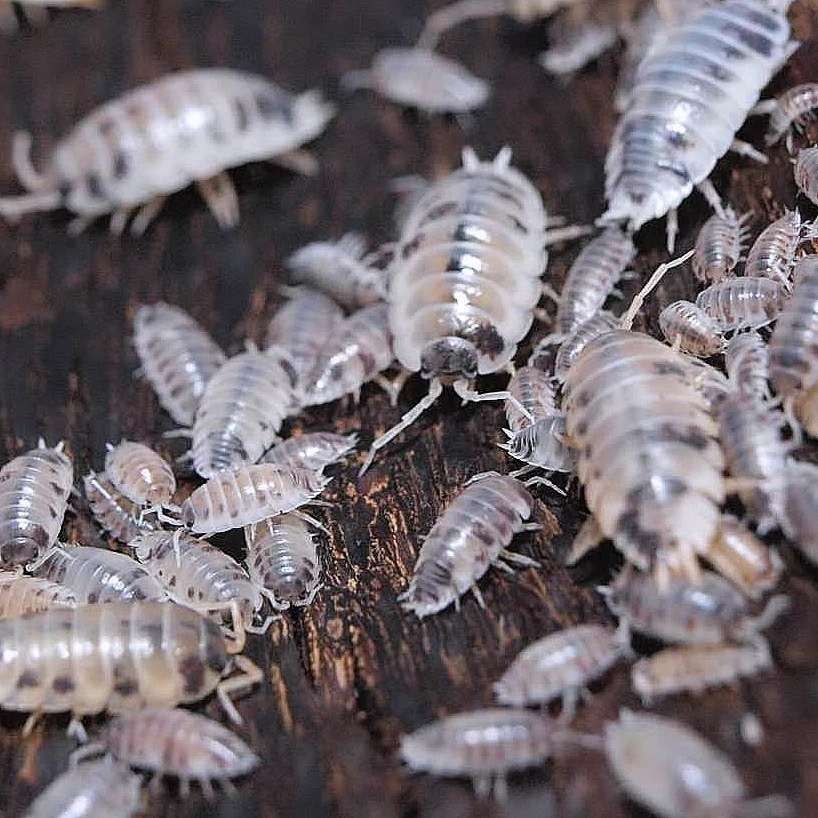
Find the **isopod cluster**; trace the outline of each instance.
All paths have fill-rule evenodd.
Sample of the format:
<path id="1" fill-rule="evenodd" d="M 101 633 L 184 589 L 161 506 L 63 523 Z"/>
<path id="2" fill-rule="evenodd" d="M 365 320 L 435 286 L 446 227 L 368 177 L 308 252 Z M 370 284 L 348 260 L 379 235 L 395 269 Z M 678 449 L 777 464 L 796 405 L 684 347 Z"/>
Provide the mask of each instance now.
<path id="1" fill-rule="evenodd" d="M 391 238 L 379 247 L 355 231 L 305 240 L 281 259 L 286 278 L 260 338 L 213 339 L 208 316 L 162 301 L 140 304 L 130 313 L 137 387 L 149 386 L 187 449 L 173 460 L 163 454 L 177 443 L 123 439 L 87 457 L 69 441 L 24 448 L 0 470 L 0 709 L 27 714 L 23 735 L 52 714 L 69 714 L 69 734 L 82 743 L 63 772 L 30 803 L 28 817 L 134 815 L 141 809 L 143 775 L 176 778 L 183 799 L 195 782 L 210 799 L 263 762 L 246 738 L 190 709 L 212 696 L 234 726 L 245 723 L 233 699 L 264 682 L 266 673 L 243 653 L 250 639 L 289 638 L 288 622 L 331 598 L 344 496 L 370 492 L 399 435 L 408 441 L 449 386 L 462 403 L 501 402 L 504 418 L 487 444 L 502 467 L 439 489 L 439 514 L 430 529 L 402 539 L 403 577 L 371 560 L 385 604 L 411 628 L 424 629 L 497 606 L 497 575 L 546 571 L 528 552 L 544 527 L 540 497 L 581 493 L 589 513 L 563 562 L 573 566 L 607 540 L 620 556 L 597 589 L 598 615 L 514 644 L 500 634 L 496 672 L 483 692 L 492 705 L 443 715 L 399 737 L 396 754 L 410 772 L 472 780 L 477 797 L 507 797 L 507 777 L 527 768 L 564 764 L 573 752 L 600 752 L 625 796 L 665 818 L 790 814 L 783 796 L 755 798 L 727 754 L 682 723 L 646 711 L 658 701 L 751 680 L 776 666 L 769 638 L 791 601 L 779 588 L 789 545 L 818 565 L 818 467 L 794 457 L 804 436 L 818 437 L 818 228 L 798 208 L 818 204 L 818 145 L 810 144 L 818 83 L 803 83 L 761 101 L 762 92 L 797 49 L 787 14 L 792 0 L 645 0 L 621 10 L 589 0 L 455 0 L 432 11 L 414 44 L 382 48 L 365 68 L 342 75 L 341 89 L 369 88 L 391 102 L 469 125 L 496 90 L 440 48 L 445 34 L 456 25 L 504 14 L 523 26 L 548 19 L 551 44 L 539 59 L 547 71 L 568 78 L 620 41 L 625 41 L 597 226 L 566 225 L 547 208 L 539 181 L 510 142 L 492 154 L 468 147 L 433 179 L 404 183 Z M 320 164 L 303 146 L 318 140 L 338 111 L 317 89 L 293 95 L 267 78 L 227 68 L 195 68 L 163 75 L 94 109 L 52 145 L 38 171 L 27 132 L 15 135 L 9 161 L 25 193 L 0 197 L 0 216 L 13 224 L 26 215 L 66 208 L 75 234 L 108 215 L 112 233 L 144 234 L 172 194 L 194 184 L 220 228 L 237 227 L 240 202 L 228 170 L 265 160 L 313 176 Z M 793 179 L 805 202 L 778 203 L 769 219 L 721 198 L 709 176 L 728 151 L 764 165 L 769 156 L 736 136 L 749 116 L 769 116 L 765 148 L 792 153 Z M 341 413 L 377 385 L 397 408 L 403 386 L 416 376 L 427 385 L 390 427 L 359 430 L 372 438 L 354 486 L 341 464 L 355 456 L 359 431 L 311 427 L 317 406 Z M 642 225 L 666 217 L 667 250 L 675 252 L 679 210 L 697 188 L 711 208 L 687 254 L 661 264 L 626 309 L 618 309 L 619 285 L 638 275 Z M 593 734 L 577 728 L 582 703 L 621 672 L 629 674 L 632 699 Z M 688 263 L 697 291 L 672 301 L 671 269 Z M 565 265 L 551 248 L 591 235 Z M 86 0 L 25 1 L 24 7 L 93 5 Z M 655 325 L 641 313 L 646 298 L 662 301 Z M 74 463 L 89 462 L 78 490 Z"/>

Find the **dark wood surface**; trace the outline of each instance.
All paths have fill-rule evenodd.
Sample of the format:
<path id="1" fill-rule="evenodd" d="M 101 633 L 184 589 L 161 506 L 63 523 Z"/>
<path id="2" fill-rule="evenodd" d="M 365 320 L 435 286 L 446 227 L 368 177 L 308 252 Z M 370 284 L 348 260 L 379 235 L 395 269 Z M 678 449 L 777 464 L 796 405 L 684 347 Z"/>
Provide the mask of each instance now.
<path id="1" fill-rule="evenodd" d="M 578 223 L 593 219 L 602 209 L 603 157 L 615 122 L 611 101 L 617 59 L 609 54 L 566 86 L 547 77 L 533 60 L 546 39 L 543 25 L 526 29 L 503 20 L 464 26 L 447 37 L 443 49 L 493 83 L 496 94 L 470 125 L 405 112 L 364 92 L 342 97 L 337 80 L 344 71 L 361 67 L 383 46 L 411 42 L 427 9 L 421 0 L 297 0 L 293 2 L 132 0 L 111 3 L 102 13 L 60 12 L 45 26 L 0 39 L 0 191 L 17 191 L 8 160 L 11 133 L 23 127 L 36 133 L 38 154 L 92 107 L 139 83 L 180 67 L 226 65 L 260 72 L 296 91 L 319 85 L 341 105 L 338 117 L 315 145 L 322 172 L 309 180 L 261 163 L 235 171 L 243 219 L 239 228 L 224 234 L 191 191 L 176 195 L 144 238 L 112 238 L 101 221 L 77 239 L 67 236 L 65 212 L 26 219 L 16 228 L 0 224 L 0 427 L 5 457 L 34 445 L 38 437 L 68 440 L 79 474 L 102 464 L 104 444 L 124 436 L 157 445 L 170 456 L 181 451 L 160 436 L 172 426 L 147 385 L 135 379 L 130 318 L 137 304 L 163 299 L 187 308 L 232 353 L 249 337 L 261 341 L 266 320 L 277 305 L 284 256 L 306 241 L 362 229 L 375 243 L 392 239 L 390 179 L 407 173 L 440 174 L 455 168 L 464 143 L 486 157 L 508 142 L 518 164 L 538 185 L 550 210 Z M 469 597 L 458 614 L 451 609 L 422 623 L 400 611 L 395 600 L 411 573 L 419 539 L 470 474 L 507 465 L 499 448 L 502 408 L 485 404 L 462 409 L 448 396 L 357 483 L 353 465 L 340 470 L 329 492 L 331 541 L 322 543 L 325 584 L 312 607 L 289 615 L 264 638 L 252 638 L 248 652 L 266 671 L 264 684 L 240 702 L 245 736 L 265 761 L 232 798 L 205 802 L 198 790 L 182 802 L 172 786 L 146 801 L 146 815 L 302 818 L 332 815 L 360 818 L 489 816 L 603 818 L 644 815 L 623 799 L 600 756 L 583 750 L 513 778 L 506 806 L 476 802 L 467 783 L 407 776 L 394 756 L 399 735 L 444 714 L 491 703 L 490 684 L 523 645 L 562 626 L 610 618 L 592 588 L 610 575 L 613 553 L 606 549 L 572 572 L 561 568 L 561 559 L 586 512 L 575 486 L 566 499 L 543 491 L 536 514 L 544 531 L 519 538 L 515 547 L 543 565 L 510 578 L 493 570 L 481 584 L 487 611 Z M 818 600 L 816 576 L 788 546 L 783 547 L 793 608 L 771 632 L 777 670 L 756 679 L 697 698 L 674 696 L 656 709 L 698 728 L 735 759 L 753 793 L 785 792 L 805 817 L 818 815 Z M 66 764 L 74 743 L 65 736 L 65 719 L 49 718 L 26 740 L 21 739 L 22 716 L 0 717 L 0 815 L 15 816 Z M 754 209 L 759 226 L 796 200 L 790 165 L 783 149 L 774 149 L 767 168 L 731 158 L 721 162 L 713 180 L 739 210 Z M 365 444 L 400 416 L 379 391 L 367 388 L 359 408 L 334 405 L 307 412 L 293 427 L 360 431 Z M 624 666 L 606 677 L 576 721 L 580 730 L 596 731 L 623 706 L 636 706 Z M 816 78 L 816 2 L 798 2 L 791 13 L 797 33 L 807 43 L 774 83 L 775 89 Z M 649 301 L 647 327 L 654 332 L 660 306 L 697 291 L 688 271 L 676 271 Z M 652 225 L 639 236 L 638 270 L 644 273 L 664 258 L 662 226 Z M 680 249 L 687 249 L 708 211 L 696 196 L 682 209 Z M 100 544 L 82 501 L 66 522 L 70 538 Z M 754 712 L 765 728 L 764 742 L 751 748 L 739 738 L 739 719 Z M 547 276 L 558 288 L 576 248 L 555 252 Z M 415 379 L 400 398 L 403 411 L 425 388 Z M 746 136 L 761 145 L 762 123 L 747 128 Z M 209 700 L 205 712 L 220 718 L 218 706 Z M 236 550 L 236 536 L 218 540 Z"/>

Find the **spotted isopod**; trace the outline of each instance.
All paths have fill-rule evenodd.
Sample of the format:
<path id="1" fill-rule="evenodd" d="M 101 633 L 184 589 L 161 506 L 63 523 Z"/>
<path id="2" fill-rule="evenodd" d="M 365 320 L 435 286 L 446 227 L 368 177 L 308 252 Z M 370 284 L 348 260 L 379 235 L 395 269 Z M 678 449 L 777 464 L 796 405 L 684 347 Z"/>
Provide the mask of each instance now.
<path id="1" fill-rule="evenodd" d="M 14 572 L 0 571 L 0 619 L 8 619 L 55 608 L 73 608 L 77 606 L 77 598 L 72 589 L 50 580 L 26 576 Z"/>
<path id="2" fill-rule="evenodd" d="M 749 212 L 739 217 L 729 205 L 722 214 L 714 213 L 705 223 L 698 234 L 695 246 L 695 253 L 692 259 L 692 266 L 695 277 L 701 281 L 710 282 L 717 282 L 731 275 L 739 261 L 749 236 L 748 221 L 752 219 L 753 214 Z"/>
<path id="3" fill-rule="evenodd" d="M 758 99 L 761 91 L 799 45 L 791 40 L 786 10 L 792 0 L 782 0 L 773 5 L 763 0 L 727 0 L 716 5 L 707 5 L 681 25 L 674 27 L 663 41 L 650 50 L 640 64 L 626 106 L 612 138 L 606 161 L 606 196 L 609 208 L 599 221 L 603 223 L 626 222 L 633 232 L 647 222 L 668 215 L 668 245 L 672 249 L 677 229 L 675 211 L 698 184 L 718 212 L 722 210 L 718 195 L 707 178 L 720 158 L 730 149 L 766 161 L 765 157 L 749 145 L 735 139 L 735 135 Z"/>
<path id="4" fill-rule="evenodd" d="M 771 396 L 769 381 L 770 377 L 770 362 L 768 345 L 757 331 L 737 333 L 729 340 L 725 354 L 725 365 L 729 379 L 733 387 L 743 394 L 761 401 L 767 401 Z"/>
<path id="5" fill-rule="evenodd" d="M 73 485 L 73 467 L 61 444 L 49 449 L 41 440 L 38 447 L 14 458 L 0 469 L 0 565 L 13 567 L 27 563 L 46 551 L 55 543 L 61 529 L 68 501 Z"/>
<path id="6" fill-rule="evenodd" d="M 276 444 L 263 455 L 260 462 L 272 463 L 284 467 L 292 467 L 318 471 L 338 462 L 354 450 L 357 440 L 357 434 L 342 435 L 329 432 L 314 432 L 290 437 Z"/>
<path id="7" fill-rule="evenodd" d="M 35 576 L 63 584 L 72 590 L 81 604 L 111 603 L 143 600 L 160 601 L 167 598 L 164 589 L 141 565 L 127 555 L 105 549 L 85 546 L 56 546 L 29 567 Z"/>
<path id="8" fill-rule="evenodd" d="M 695 304 L 717 323 L 722 332 L 749 329 L 759 329 L 776 320 L 787 299 L 787 289 L 771 278 L 742 276 L 737 278 L 729 278 L 713 284 L 699 292 Z"/>
<path id="9" fill-rule="evenodd" d="M 300 384 L 314 366 L 323 347 L 335 334 L 344 317 L 341 309 L 334 301 L 324 294 L 305 287 L 297 287 L 288 289 L 288 300 L 278 309 L 269 322 L 266 338 L 266 346 L 284 349 L 289 356 L 290 361 Z"/>
<path id="10" fill-rule="evenodd" d="M 774 816 L 792 816 L 792 806 L 782 795 L 748 800 L 745 787 L 729 758 L 689 728 L 675 721 L 649 713 L 638 713 L 622 709 L 618 721 L 607 723 L 604 734 L 604 748 L 608 763 L 621 786 L 631 798 L 661 818 L 688 818 L 692 815 L 715 815 L 736 818 L 741 815 Z"/>
<path id="11" fill-rule="evenodd" d="M 615 664 L 629 653 L 629 646 L 625 645 L 613 629 L 604 625 L 585 624 L 556 632 L 538 640 L 524 649 L 494 686 L 495 697 L 502 705 L 519 706 L 545 704 L 558 697 L 562 697 L 564 720 L 569 720 L 573 715 L 578 697 L 589 683 L 602 676 Z"/>
<path id="12" fill-rule="evenodd" d="M 425 48 L 392 47 L 383 49 L 376 54 L 369 69 L 349 72 L 343 78 L 342 82 L 348 89 L 370 88 L 392 102 L 433 114 L 455 113 L 460 114 L 482 107 L 490 95 L 490 86 L 484 81 L 475 76 L 460 63 Z"/>
<path id="13" fill-rule="evenodd" d="M 267 463 L 239 467 L 235 471 L 219 473 L 195 490 L 184 502 L 181 509 L 182 522 L 193 532 L 208 535 L 260 522 L 268 517 L 287 512 L 309 503 L 321 493 L 331 480 L 318 472 L 296 468 L 286 468 Z"/>
<path id="14" fill-rule="evenodd" d="M 0 215 L 13 220 L 27 213 L 66 208 L 78 214 L 71 227 L 76 233 L 101 216 L 112 212 L 111 231 L 121 233 L 134 210 L 138 209 L 131 231 L 141 234 L 157 215 L 167 197 L 194 182 L 220 226 L 226 228 L 238 224 L 238 197 L 226 169 L 254 161 L 271 160 L 289 164 L 300 158 L 295 150 L 320 134 L 335 111 L 316 90 L 294 96 L 262 77 L 221 67 L 172 73 L 131 91 L 91 112 L 54 146 L 43 174 L 34 169 L 29 156 L 31 137 L 22 133 L 14 140 L 13 163 L 19 180 L 29 193 L 0 199 Z"/>
<path id="15" fill-rule="evenodd" d="M 512 477 L 489 473 L 474 480 L 452 501 L 427 535 L 420 550 L 408 589 L 398 597 L 404 609 L 412 611 L 420 618 L 439 612 L 453 603 L 458 607 L 460 597 L 471 590 L 482 607 L 486 606 L 476 584 L 493 564 L 508 570 L 506 561 L 528 567 L 536 565 L 535 561 L 506 550 L 512 539 L 518 532 L 540 528 L 535 524 L 526 524 L 532 513 L 533 499 L 522 483 Z"/>
<path id="16" fill-rule="evenodd" d="M 804 195 L 814 204 L 818 204 L 818 147 L 812 147 L 801 149 L 797 155 L 794 167 L 794 178 L 800 192 Z"/>
<path id="17" fill-rule="evenodd" d="M 124 440 L 115 446 L 109 446 L 105 459 L 105 474 L 117 490 L 127 499 L 141 506 L 168 506 L 176 490 L 176 480 L 170 465 L 158 454 L 146 445 L 131 441 Z"/>
<path id="18" fill-rule="evenodd" d="M 114 713 L 195 702 L 215 691 L 225 712 L 238 724 L 242 720 L 230 699 L 230 692 L 246 690 L 260 680 L 262 673 L 246 657 L 230 655 L 243 649 L 241 642 L 228 642 L 216 623 L 184 607 L 164 602 L 132 602 L 82 606 L 67 610 L 54 609 L 21 618 L 0 621 L 0 641 L 5 647 L 0 659 L 0 709 L 33 712 L 32 724 L 38 713 L 71 712 L 75 718 L 107 711 Z M 76 721 L 73 729 L 82 735 L 81 725 Z M 225 679 L 235 667 L 241 673 Z"/>
<path id="19" fill-rule="evenodd" d="M 304 406 L 320 405 L 334 401 L 351 394 L 357 402 L 361 388 L 367 383 L 374 380 L 391 391 L 391 386 L 380 377 L 380 373 L 392 364 L 394 357 L 388 317 L 388 306 L 383 302 L 359 309 L 347 318 L 337 329 L 333 337 L 323 348 L 312 370 L 305 379 L 299 398 Z"/>
<path id="20" fill-rule="evenodd" d="M 744 271 L 744 276 L 769 278 L 777 282 L 788 291 L 791 289 L 791 278 L 799 245 L 810 233 L 811 225 L 802 222 L 799 210 L 786 211 L 784 215 L 764 229 L 753 244 L 748 254 Z"/>
<path id="21" fill-rule="evenodd" d="M 738 678 L 755 675 L 771 667 L 772 661 L 767 643 L 760 640 L 746 645 L 698 645 L 668 648 L 650 657 L 639 660 L 631 669 L 632 687 L 645 704 L 650 705 L 658 698 L 683 692 L 700 693 L 709 688 L 733 684 Z"/>
<path id="22" fill-rule="evenodd" d="M 386 281 L 384 272 L 371 265 L 371 258 L 366 253 L 366 241 L 360 234 L 348 233 L 336 242 L 326 241 L 313 242 L 301 248 L 288 257 L 285 263 L 294 282 L 307 285 L 326 294 L 338 304 L 349 309 L 366 306 L 386 299 Z M 318 332 L 324 332 L 324 328 L 317 325 L 321 316 L 314 316 Z"/>
<path id="23" fill-rule="evenodd" d="M 191 426 L 208 381 L 225 362 L 226 356 L 205 330 L 190 316 L 178 307 L 160 302 L 141 306 L 134 317 L 134 344 L 145 376 L 151 384 L 162 406 L 176 422 L 184 426 Z"/>
<path id="24" fill-rule="evenodd" d="M 320 565 L 314 536 L 303 519 L 291 513 L 269 518 L 253 526 L 247 526 L 244 531 L 247 548 L 246 562 L 251 580 L 276 610 L 285 610 L 291 607 L 305 606 L 311 603 L 320 587 Z"/>
<path id="25" fill-rule="evenodd" d="M 156 526 L 148 519 L 142 515 L 140 507 L 120 494 L 104 474 L 90 473 L 83 478 L 85 494 L 94 518 L 103 529 L 121 542 L 128 543 L 144 531 L 152 531 Z"/>
<path id="26" fill-rule="evenodd" d="M 22 818 L 54 818 L 59 815 L 74 818 L 130 818 L 140 812 L 141 791 L 142 779 L 123 765 L 106 758 L 73 766 L 52 781 L 49 785 L 30 805 Z"/>
<path id="27" fill-rule="evenodd" d="M 197 411 L 192 431 L 191 459 L 196 472 L 207 480 L 221 471 L 235 468 L 242 464 L 256 462 L 277 438 L 277 434 L 288 414 L 295 409 L 292 374 L 281 355 L 250 349 L 228 360 L 214 375 L 208 383 Z"/>
<path id="28" fill-rule="evenodd" d="M 814 118 L 814 111 L 818 106 L 818 83 L 806 83 L 792 87 L 774 99 L 764 100 L 755 106 L 753 113 L 757 115 L 770 114 L 766 139 L 768 145 L 774 144 L 786 135 L 786 142 L 788 150 L 792 151 L 793 139 L 791 129 L 801 131 L 806 124 Z"/>
<path id="29" fill-rule="evenodd" d="M 667 305 L 659 315 L 659 326 L 666 339 L 677 349 L 683 352 L 702 357 L 710 357 L 723 351 L 725 343 L 719 328 L 715 321 L 697 305 L 689 301 L 679 300 Z"/>
<path id="30" fill-rule="evenodd" d="M 553 720 L 528 710 L 508 708 L 489 708 L 455 714 L 429 724 L 401 738 L 400 753 L 402 759 L 413 772 L 425 772 L 440 776 L 471 778 L 478 796 L 485 797 L 494 791 L 495 797 L 502 799 L 507 794 L 505 777 L 509 772 L 540 765 L 555 752 L 559 739 Z"/>

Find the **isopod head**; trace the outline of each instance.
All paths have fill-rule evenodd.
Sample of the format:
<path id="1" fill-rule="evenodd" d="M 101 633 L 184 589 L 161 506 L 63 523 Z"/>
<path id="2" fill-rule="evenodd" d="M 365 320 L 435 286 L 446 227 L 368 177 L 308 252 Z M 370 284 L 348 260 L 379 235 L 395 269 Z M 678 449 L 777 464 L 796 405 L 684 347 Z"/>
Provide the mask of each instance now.
<path id="1" fill-rule="evenodd" d="M 438 377 L 445 380 L 464 378 L 471 381 L 478 376 L 478 352 L 474 344 L 467 340 L 454 336 L 448 336 L 431 342 L 425 346 L 421 354 L 421 376 L 426 379 Z"/>

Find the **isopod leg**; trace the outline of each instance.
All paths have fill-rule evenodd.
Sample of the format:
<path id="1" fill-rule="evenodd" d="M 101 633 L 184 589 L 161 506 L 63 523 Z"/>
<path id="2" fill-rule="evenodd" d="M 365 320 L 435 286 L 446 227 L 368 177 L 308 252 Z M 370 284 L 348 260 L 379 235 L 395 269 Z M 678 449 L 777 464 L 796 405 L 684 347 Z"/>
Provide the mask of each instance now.
<path id="1" fill-rule="evenodd" d="M 46 190 L 19 196 L 13 196 L 0 198 L 0 215 L 8 221 L 15 222 L 22 216 L 28 213 L 48 211 L 57 209 L 61 203 L 61 198 L 58 192 Z"/>
<path id="2" fill-rule="evenodd" d="M 705 179 L 697 185 L 697 189 L 700 191 L 717 215 L 723 219 L 727 218 L 720 196 L 712 183 L 709 179 Z"/>
<path id="3" fill-rule="evenodd" d="M 579 690 L 575 687 L 570 687 L 563 692 L 562 701 L 562 709 L 558 720 L 560 724 L 565 725 L 569 724 L 573 720 L 576 713 L 576 709 L 579 696 Z"/>
<path id="4" fill-rule="evenodd" d="M 79 743 L 84 744 L 88 742 L 88 736 L 80 717 L 73 714 L 67 729 L 67 735 L 76 739 Z"/>
<path id="5" fill-rule="evenodd" d="M 121 236 L 124 232 L 128 222 L 133 212 L 133 208 L 120 208 L 114 212 L 111 216 L 109 224 L 109 232 L 115 236 Z"/>
<path id="6" fill-rule="evenodd" d="M 748 116 L 760 116 L 772 114 L 778 107 L 778 101 L 774 98 L 765 100 L 761 100 L 749 111 Z"/>
<path id="7" fill-rule="evenodd" d="M 457 0 L 429 16 L 417 42 L 417 48 L 430 50 L 435 48 L 441 35 L 453 27 L 465 21 L 504 14 L 508 8 L 507 0 Z"/>
<path id="8" fill-rule="evenodd" d="M 198 190 L 220 227 L 224 229 L 235 227 L 239 222 L 239 209 L 238 198 L 233 184 L 227 172 L 222 172 L 208 179 L 198 180 L 196 184 Z"/>
<path id="9" fill-rule="evenodd" d="M 87 758 L 104 754 L 108 750 L 103 744 L 96 742 L 85 745 L 72 752 L 69 758 L 69 766 L 73 768 L 83 761 Z"/>
<path id="10" fill-rule="evenodd" d="M 237 668 L 241 671 L 240 675 L 229 678 L 219 683 L 216 688 L 216 695 L 224 711 L 235 724 L 242 724 L 243 721 L 230 696 L 231 693 L 248 690 L 263 680 L 263 671 L 245 656 L 235 656 L 233 660 Z"/>
<path id="11" fill-rule="evenodd" d="M 504 549 L 500 552 L 499 557 L 521 567 L 526 568 L 539 567 L 540 563 L 538 561 L 521 554 Z"/>
<path id="12" fill-rule="evenodd" d="M 731 151 L 738 154 L 752 159 L 762 164 L 768 164 L 769 160 L 767 156 L 759 151 L 751 144 L 739 139 L 734 139 L 730 147 Z"/>
<path id="13" fill-rule="evenodd" d="M 464 405 L 470 402 L 507 401 L 513 405 L 525 418 L 532 422 L 534 419 L 530 412 L 520 403 L 514 395 L 507 391 L 500 391 L 484 393 L 478 393 L 464 380 L 459 380 L 454 382 L 453 387 L 454 391 L 462 400 Z"/>
<path id="14" fill-rule="evenodd" d="M 130 231 L 133 236 L 142 236 L 150 225 L 158 215 L 163 207 L 167 197 L 163 196 L 157 196 L 140 208 L 132 222 Z"/>
<path id="15" fill-rule="evenodd" d="M 31 160 L 32 136 L 27 132 L 18 132 L 14 134 L 12 145 L 12 165 L 18 180 L 30 193 L 45 189 L 47 185 L 47 179 L 35 169 Z"/>
<path id="16" fill-rule="evenodd" d="M 587 225 L 574 225 L 559 228 L 546 230 L 544 236 L 544 247 L 552 246 L 551 245 L 584 237 L 594 232 L 594 227 Z"/>
<path id="17" fill-rule="evenodd" d="M 28 737 L 33 731 L 42 714 L 41 711 L 35 711 L 30 714 L 23 726 L 22 731 L 22 737 Z"/>
<path id="18" fill-rule="evenodd" d="M 284 168 L 300 175 L 309 177 L 317 175 L 320 168 L 319 163 L 316 157 L 312 152 L 305 150 L 294 150 L 274 156 L 270 161 Z"/>
<path id="19" fill-rule="evenodd" d="M 674 208 L 669 211 L 666 218 L 666 245 L 669 253 L 673 253 L 675 249 L 675 245 L 679 230 L 678 225 L 678 217 L 677 210 Z"/>

